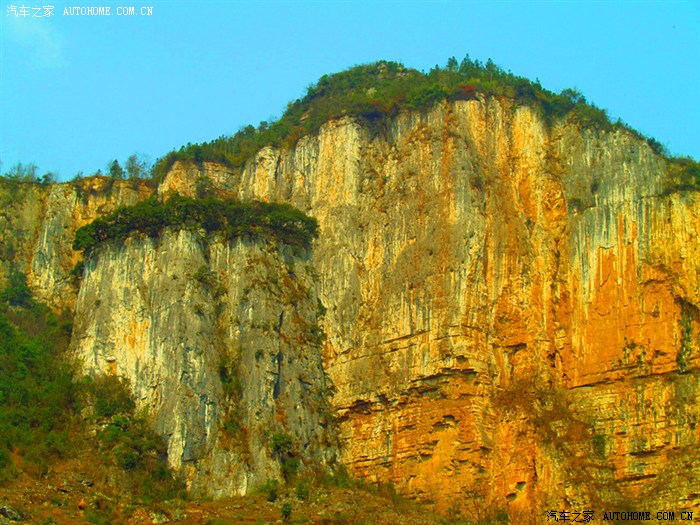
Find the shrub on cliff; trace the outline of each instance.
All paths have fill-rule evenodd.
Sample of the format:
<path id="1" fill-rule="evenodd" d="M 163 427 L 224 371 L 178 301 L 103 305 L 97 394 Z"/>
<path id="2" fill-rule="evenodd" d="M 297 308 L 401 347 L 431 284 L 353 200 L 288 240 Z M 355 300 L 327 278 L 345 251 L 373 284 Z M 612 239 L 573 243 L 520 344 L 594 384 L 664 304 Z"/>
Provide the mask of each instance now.
<path id="1" fill-rule="evenodd" d="M 40 181 L 37 175 L 38 169 L 35 163 L 23 164 L 19 162 L 12 167 L 7 172 L 3 174 L 3 177 L 10 181 L 17 182 L 23 182 L 32 183 Z"/>
<path id="2" fill-rule="evenodd" d="M 136 233 L 156 238 L 165 227 L 197 229 L 202 228 L 208 233 L 221 232 L 230 240 L 241 236 L 271 238 L 290 245 L 308 248 L 318 233 L 317 220 L 286 204 L 256 202 L 243 202 L 232 199 L 219 199 L 212 196 L 196 199 L 175 195 L 164 202 L 151 198 L 131 206 L 121 207 L 111 214 L 97 219 L 77 230 L 74 238 L 73 249 L 80 250 L 87 256 L 98 246 L 107 241 L 121 241 Z"/>
<path id="3" fill-rule="evenodd" d="M 100 460 L 121 470 L 123 474 L 123 482 L 135 498 L 146 501 L 160 501 L 184 496 L 184 485 L 177 480 L 167 464 L 167 448 L 163 439 L 151 429 L 145 415 L 136 412 L 134 399 L 127 380 L 118 376 L 107 375 L 94 378 L 86 377 L 82 385 L 82 394 L 94 408 L 95 423 L 101 426 L 96 438 L 102 456 Z"/>
<path id="4" fill-rule="evenodd" d="M 83 419 L 79 414 L 86 398 L 94 405 L 96 421 L 103 425 L 97 437 L 103 453 L 103 458 L 96 457 L 98 464 L 112 464 L 124 471 L 131 493 L 142 500 L 161 500 L 182 494 L 182 484 L 174 479 L 167 466 L 165 443 L 149 427 L 145 418 L 135 413 L 135 403 L 126 382 L 112 375 L 78 383 L 73 382 L 75 372 L 66 355 L 70 338 L 70 325 L 66 318 L 57 316 L 31 296 L 23 274 L 11 276 L 10 283 L 0 294 L 0 483 L 10 480 L 18 472 L 17 457 L 23 471 L 38 476 L 44 475 L 54 460 L 74 456 L 87 445 L 82 438 L 87 430 Z"/>
<path id="5" fill-rule="evenodd" d="M 17 272 L 12 272 L 8 280 L 8 284 L 4 290 L 0 291 L 0 302 L 13 306 L 26 307 L 31 308 L 35 306 L 31 296 L 31 292 L 27 284 L 26 277 L 24 274 Z"/>
<path id="6" fill-rule="evenodd" d="M 288 482 L 295 476 L 301 467 L 301 461 L 295 456 L 293 441 L 291 435 L 284 433 L 275 433 L 270 436 L 269 446 L 272 452 L 279 462 L 285 482 Z"/>
<path id="7" fill-rule="evenodd" d="M 0 176 L 0 178 L 10 183 L 16 184 L 19 183 L 28 183 L 32 184 L 37 183 L 43 185 L 48 185 L 56 182 L 57 174 L 50 171 L 45 173 L 41 176 L 38 176 L 38 169 L 37 165 L 33 163 L 23 164 L 19 162 L 14 165 L 6 172 Z"/>
<path id="8" fill-rule="evenodd" d="M 129 389 L 129 384 L 126 379 L 111 375 L 100 377 L 87 383 L 89 391 L 94 394 L 95 400 L 95 413 L 100 418 L 111 418 L 117 415 L 124 414 L 130 415 L 134 413 L 135 404 Z"/>
<path id="9" fill-rule="evenodd" d="M 680 158 L 670 159 L 667 175 L 665 190 L 668 193 L 681 190 L 700 190 L 700 163 L 687 157 L 678 157 Z"/>

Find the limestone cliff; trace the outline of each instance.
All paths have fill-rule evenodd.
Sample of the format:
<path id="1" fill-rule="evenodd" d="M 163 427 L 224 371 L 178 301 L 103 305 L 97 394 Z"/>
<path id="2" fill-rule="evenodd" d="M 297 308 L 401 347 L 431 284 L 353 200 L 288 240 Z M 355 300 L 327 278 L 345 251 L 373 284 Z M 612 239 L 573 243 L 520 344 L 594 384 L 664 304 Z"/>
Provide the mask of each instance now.
<path id="1" fill-rule="evenodd" d="M 303 467 L 302 461 L 315 468 L 333 463 L 336 453 L 335 434 L 329 424 L 326 396 L 327 387 L 317 335 L 318 300 L 309 262 L 288 249 L 259 242 L 212 240 L 199 231 L 168 231 L 158 239 L 128 239 L 125 245 L 100 248 L 87 262 L 76 306 L 73 346 L 86 372 L 116 374 L 129 378 L 140 407 L 148 409 L 157 432 L 167 438 L 169 463 L 183 474 L 192 493 L 219 496 L 242 494 L 269 478 L 279 477 L 295 461 L 294 470 Z M 283 458 L 274 448 L 275 440 L 286 441 Z"/>
<path id="2" fill-rule="evenodd" d="M 26 274 L 35 294 L 43 301 L 57 309 L 73 308 L 77 291 L 71 271 L 82 256 L 71 249 L 75 232 L 78 228 L 100 216 L 110 213 L 120 206 L 133 204 L 147 197 L 154 191 L 141 181 L 117 181 L 102 177 L 95 177 L 68 184 L 58 184 L 50 185 L 7 183 L 0 186 L 0 246 L 2 250 L 0 261 L 0 282 L 4 282 L 11 271 L 19 271 Z"/>
<path id="3" fill-rule="evenodd" d="M 625 131 L 599 132 L 561 121 L 550 126 L 532 109 L 493 99 L 439 105 L 427 114 L 402 114 L 377 132 L 348 119 L 332 122 L 290 150 L 263 149 L 243 170 L 222 181 L 222 187 L 237 190 L 240 197 L 290 202 L 320 219 L 321 236 L 314 249 L 328 337 L 324 351 L 325 367 L 337 390 L 332 402 L 339 416 L 343 461 L 353 473 L 369 480 L 390 481 L 416 499 L 477 514 L 499 508 L 529 520 L 534 509 L 608 504 L 628 505 L 638 501 L 697 506 L 698 466 L 693 460 L 698 442 L 699 249 L 700 200 L 697 193 L 662 194 L 666 163 L 642 141 Z M 178 165 L 163 186 L 184 191 L 202 174 Z M 467 497 L 478 496 L 478 513 Z"/>
<path id="4" fill-rule="evenodd" d="M 267 373 L 267 390 L 274 381 L 274 359 L 257 370 L 244 339 L 261 340 L 268 355 L 277 344 L 289 344 L 288 354 L 296 356 L 287 334 L 315 324 L 316 293 L 327 310 L 319 322 L 327 335 L 323 348 L 323 368 L 336 389 L 329 400 L 338 420 L 341 460 L 357 477 L 395 483 L 401 492 L 445 510 L 453 506 L 474 517 L 503 509 L 518 523 L 542 521 L 541 510 L 646 504 L 695 509 L 700 505 L 698 357 L 700 350 L 700 197 L 694 192 L 662 193 L 667 163 L 630 132 L 583 129 L 567 120 L 548 123 L 534 110 L 505 99 L 481 98 L 440 104 L 427 113 L 405 113 L 371 128 L 349 118 L 333 121 L 288 149 L 264 148 L 239 172 L 213 165 L 175 165 L 157 191 L 195 194 L 201 180 L 241 198 L 288 202 L 318 218 L 321 231 L 310 259 L 293 271 L 295 284 L 283 282 L 290 264 L 264 247 L 201 243 L 193 233 L 172 232 L 157 246 L 134 240 L 89 264 L 76 309 L 76 345 L 96 370 L 112 361 L 136 380 L 137 395 L 159 415 L 177 409 L 177 418 L 156 417 L 156 425 L 168 438 L 176 466 L 204 457 L 192 480 L 194 486 L 208 478 L 217 495 L 240 489 L 246 482 L 218 479 L 219 465 L 239 465 L 238 455 L 224 453 L 214 410 L 222 411 L 216 364 L 221 355 L 239 356 L 254 385 Z M 74 258 L 53 226 L 44 243 L 55 247 L 29 275 L 34 288 L 51 297 L 52 268 Z M 279 280 L 279 291 L 249 311 L 239 283 Z M 191 276 L 204 262 L 226 289 L 217 299 Z M 275 270 L 253 277 L 260 269 L 232 272 L 232 254 L 244 260 L 265 259 Z M 290 325 L 293 288 L 309 290 L 299 326 Z M 322 374 L 309 366 L 289 369 L 295 385 L 302 371 L 322 379 Z M 41 241 L 23 248 L 24 261 L 36 259 Z M 288 409 L 288 416 L 314 424 L 307 412 Z M 111 353 L 120 345 L 126 349 L 123 362 Z M 36 224 L 57 221 L 44 212 Z M 249 450 L 264 455 L 252 436 Z M 319 396 L 324 387 L 309 380 Z M 197 453 L 182 448 L 190 441 Z"/>

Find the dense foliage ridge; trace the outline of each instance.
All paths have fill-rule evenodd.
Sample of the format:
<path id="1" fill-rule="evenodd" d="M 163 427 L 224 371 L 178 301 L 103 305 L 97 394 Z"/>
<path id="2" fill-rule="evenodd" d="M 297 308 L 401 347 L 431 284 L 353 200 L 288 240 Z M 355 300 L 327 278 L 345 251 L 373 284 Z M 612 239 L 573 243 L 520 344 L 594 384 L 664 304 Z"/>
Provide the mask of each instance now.
<path id="1" fill-rule="evenodd" d="M 452 57 L 444 67 L 436 66 L 426 74 L 397 63 L 384 61 L 358 66 L 333 75 L 324 75 L 316 84 L 309 87 L 305 96 L 289 104 L 282 117 L 273 123 L 263 122 L 256 128 L 248 125 L 232 136 L 223 136 L 208 143 L 190 144 L 169 153 L 157 161 L 153 169 L 154 178 L 161 181 L 176 160 L 200 163 L 206 161 L 214 162 L 238 169 L 264 146 L 291 147 L 302 137 L 315 132 L 327 121 L 345 116 L 352 116 L 371 124 L 375 124 L 404 110 L 424 111 L 430 109 L 438 102 L 476 99 L 478 95 L 504 97 L 519 105 L 529 105 L 541 111 L 546 121 L 551 123 L 558 119 L 569 118 L 583 127 L 609 131 L 622 128 L 648 143 L 655 153 L 667 156 L 664 147 L 654 139 L 645 137 L 619 121 L 612 123 L 605 111 L 586 101 L 585 97 L 575 89 L 565 89 L 559 94 L 543 88 L 541 84 L 505 71 L 490 60 L 485 63 L 470 59 L 468 55 L 460 64 Z M 675 185 L 671 176 L 669 189 L 700 189 L 700 164 L 689 159 L 671 159 L 676 165 L 676 176 L 684 181 Z"/>
<path id="2" fill-rule="evenodd" d="M 398 114 L 401 110 L 426 110 L 443 100 L 468 100 L 477 98 L 478 94 L 512 97 L 517 103 L 539 104 L 550 116 L 562 116 L 574 110 L 582 122 L 590 125 L 611 126 L 604 111 L 587 104 L 584 97 L 575 90 L 565 90 L 559 95 L 546 90 L 540 84 L 504 71 L 490 60 L 484 64 L 467 56 L 459 65 L 453 57 L 444 68 L 436 67 L 426 74 L 394 62 L 381 61 L 371 64 L 357 66 L 333 75 L 323 75 L 316 84 L 309 87 L 307 93 L 303 98 L 290 103 L 280 119 L 271 123 L 263 122 L 256 128 L 247 126 L 231 137 L 221 137 L 209 143 L 190 144 L 168 154 L 156 163 L 153 174 L 157 178 L 163 177 L 176 160 L 210 161 L 238 168 L 259 149 L 266 146 L 291 146 L 302 136 L 315 132 L 327 121 L 344 116 L 353 116 L 372 122 Z"/>
<path id="3" fill-rule="evenodd" d="M 202 228 L 207 232 L 220 232 L 228 239 L 246 236 L 272 238 L 289 245 L 307 248 L 318 234 L 317 220 L 286 204 L 258 202 L 243 202 L 233 199 L 221 199 L 210 196 L 197 199 L 176 195 L 163 202 L 153 197 L 132 206 L 121 207 L 111 214 L 97 219 L 77 230 L 73 245 L 74 250 L 82 250 L 87 257 L 98 246 L 107 241 L 122 241 L 136 232 L 151 237 L 156 237 L 167 227 L 198 229 Z"/>
<path id="4" fill-rule="evenodd" d="M 608 131 L 623 129 L 648 144 L 652 151 L 668 160 L 668 171 L 664 184 L 666 193 L 681 190 L 700 190 L 700 163 L 687 157 L 672 157 L 659 141 L 645 136 L 620 121 L 612 122 L 606 111 L 591 104 L 577 89 L 564 89 L 559 94 L 545 89 L 538 80 L 533 81 L 504 70 L 489 59 L 484 63 L 467 56 L 460 62 L 451 57 L 444 67 L 436 66 L 426 73 L 406 67 L 396 62 L 382 61 L 353 67 L 343 72 L 323 76 L 307 89 L 305 96 L 290 103 L 280 118 L 272 122 L 261 122 L 257 128 L 251 125 L 245 126 L 232 136 L 222 136 L 210 142 L 188 144 L 161 157 L 153 164 L 136 153 L 124 161 L 123 168 L 116 159 L 107 164 L 105 174 L 114 179 L 144 179 L 150 175 L 154 184 L 161 182 L 176 161 L 192 162 L 200 166 L 206 161 L 220 164 L 238 170 L 261 149 L 267 146 L 291 147 L 302 137 L 317 132 L 323 123 L 348 115 L 374 127 L 403 111 L 426 111 L 443 101 L 472 100 L 481 97 L 498 97 L 518 105 L 527 105 L 536 109 L 549 124 L 566 119 L 582 127 Z M 9 181 L 47 184 L 55 180 L 55 174 L 49 172 L 40 177 L 34 164 L 23 165 L 19 163 L 2 176 Z M 99 169 L 94 175 L 103 175 Z M 82 173 L 75 176 L 78 181 Z"/>

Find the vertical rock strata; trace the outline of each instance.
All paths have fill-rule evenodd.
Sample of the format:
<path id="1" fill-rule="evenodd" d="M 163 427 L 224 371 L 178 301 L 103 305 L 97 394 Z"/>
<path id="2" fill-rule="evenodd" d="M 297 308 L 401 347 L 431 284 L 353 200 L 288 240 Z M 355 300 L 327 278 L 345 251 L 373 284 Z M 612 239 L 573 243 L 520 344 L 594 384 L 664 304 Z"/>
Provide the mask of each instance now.
<path id="1" fill-rule="evenodd" d="M 158 239 L 131 238 L 122 246 L 104 246 L 89 260 L 77 300 L 74 346 L 86 372 L 116 374 L 129 378 L 138 403 L 152 414 L 155 430 L 167 439 L 169 463 L 183 474 L 193 494 L 219 496 L 245 493 L 252 487 L 282 474 L 283 463 L 270 445 L 278 435 L 292 440 L 286 454 L 311 466 L 325 465 L 335 460 L 335 435 L 329 427 L 325 381 L 318 338 L 313 336 L 319 304 L 309 262 L 287 248 L 258 242 L 207 239 L 202 232 L 168 231 Z"/>
<path id="2" fill-rule="evenodd" d="M 506 510 L 514 523 L 538 522 L 545 509 L 649 506 L 691 508 L 700 506 L 698 356 L 700 352 L 700 200 L 698 192 L 662 193 L 666 164 L 643 141 L 624 131 L 583 130 L 566 121 L 548 125 L 535 110 L 492 98 L 439 105 L 426 114 L 406 113 L 372 127 L 347 119 L 327 123 L 317 135 L 303 138 L 290 150 L 263 149 L 238 173 L 207 164 L 202 169 L 177 164 L 158 190 L 193 194 L 202 173 L 217 187 L 243 198 L 288 202 L 319 219 L 321 234 L 308 261 L 259 244 L 205 241 L 193 232 L 169 232 L 159 241 L 131 239 L 123 247 L 109 247 L 89 263 L 77 302 L 75 344 L 91 371 L 113 367 L 130 377 L 141 403 L 153 411 L 157 428 L 168 440 L 172 463 L 188 475 L 192 488 L 218 495 L 241 491 L 279 468 L 263 444 L 270 431 L 285 429 L 323 461 L 333 455 L 316 409 L 327 390 L 309 329 L 318 322 L 326 333 L 321 364 L 334 387 L 329 401 L 337 417 L 341 460 L 355 476 L 395 483 L 401 492 L 445 510 L 454 506 L 473 518 Z M 50 230 L 26 260 L 36 261 L 30 276 L 33 287 L 50 298 L 58 295 L 52 271 L 74 256 L 51 224 L 76 224 L 77 218 L 55 217 L 45 211 L 39 231 Z M 248 436 L 243 447 L 227 442 L 222 420 L 241 405 Z M 218 366 L 238 367 L 242 394 L 233 402 L 225 396 Z"/>
<path id="3" fill-rule="evenodd" d="M 697 193 L 661 194 L 666 163 L 627 131 L 598 132 L 563 123 L 548 126 L 534 110 L 493 99 L 441 105 L 426 115 L 404 114 L 371 130 L 349 119 L 327 124 L 316 137 L 304 138 L 292 151 L 262 150 L 240 175 L 239 197 L 290 202 L 318 218 L 322 234 L 314 249 L 328 337 L 324 350 L 325 368 L 337 390 L 332 402 L 339 415 L 342 459 L 354 474 L 370 480 L 391 481 L 411 497 L 476 514 L 503 509 L 523 518 L 544 507 L 673 502 L 687 507 L 698 506 L 698 446 L 699 256 L 700 201 Z"/>
<path id="4" fill-rule="evenodd" d="M 80 227 L 103 215 L 113 212 L 120 206 L 131 205 L 149 196 L 153 191 L 141 181 L 117 181 L 102 177 L 96 177 L 69 184 L 55 184 L 46 186 L 35 184 L 7 183 L 0 187 L 0 282 L 5 282 L 12 271 L 19 271 L 27 275 L 34 292 L 40 299 L 56 309 L 74 309 L 76 293 L 75 279 L 70 273 L 81 258 L 80 253 L 75 253 L 71 248 L 75 232 Z"/>

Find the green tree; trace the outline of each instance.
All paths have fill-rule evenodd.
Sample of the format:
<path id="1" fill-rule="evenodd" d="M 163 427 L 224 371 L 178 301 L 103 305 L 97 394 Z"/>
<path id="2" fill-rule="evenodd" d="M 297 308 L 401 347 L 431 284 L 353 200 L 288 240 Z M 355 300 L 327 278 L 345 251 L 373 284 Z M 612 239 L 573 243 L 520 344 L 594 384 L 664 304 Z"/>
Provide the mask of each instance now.
<path id="1" fill-rule="evenodd" d="M 4 176 L 11 180 L 21 182 L 37 182 L 37 175 L 38 167 L 33 162 L 25 165 L 18 161 Z"/>
<path id="2" fill-rule="evenodd" d="M 12 306 L 26 307 L 30 305 L 31 299 L 31 292 L 28 286 L 25 274 L 18 272 L 13 272 L 9 278 L 9 282 L 6 288 L 0 292 L 0 302 L 5 302 Z"/>
<path id="3" fill-rule="evenodd" d="M 143 179 L 148 177 L 150 173 L 150 166 L 148 161 L 142 156 L 136 153 L 134 153 L 127 158 L 124 166 L 129 179 Z"/>
<path id="4" fill-rule="evenodd" d="M 580 91 L 575 88 L 567 88 L 561 91 L 561 96 L 567 99 L 574 104 L 586 104 L 586 99 Z"/>
<path id="5" fill-rule="evenodd" d="M 56 174 L 53 172 L 46 172 L 39 180 L 39 181 L 42 185 L 46 185 L 51 184 L 56 182 L 57 178 Z"/>
<path id="6" fill-rule="evenodd" d="M 110 176 L 114 179 L 124 179 L 124 170 L 116 159 L 110 163 L 108 169 Z"/>

